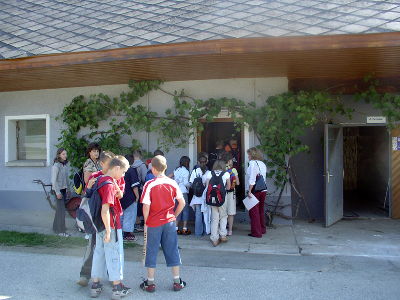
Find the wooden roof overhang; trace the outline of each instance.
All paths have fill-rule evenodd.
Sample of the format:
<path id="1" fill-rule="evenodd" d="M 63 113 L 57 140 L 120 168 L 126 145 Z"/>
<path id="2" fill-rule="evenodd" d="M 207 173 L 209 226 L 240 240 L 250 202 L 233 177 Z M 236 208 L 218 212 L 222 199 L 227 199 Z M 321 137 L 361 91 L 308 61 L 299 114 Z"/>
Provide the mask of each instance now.
<path id="1" fill-rule="evenodd" d="M 321 36 L 256 38 L 217 40 L 125 48 L 97 51 L 47 55 L 5 60 L 0 60 L 0 91 L 12 91 L 106 85 L 127 83 L 129 79 L 137 80 L 160 79 L 167 81 L 264 77 L 274 77 L 281 76 L 289 78 L 290 86 L 294 90 L 314 85 L 318 88 L 326 87 L 333 83 L 353 82 L 372 74 L 376 77 L 389 79 L 391 85 L 398 86 L 398 76 L 400 69 L 400 31 L 391 33 Z"/>

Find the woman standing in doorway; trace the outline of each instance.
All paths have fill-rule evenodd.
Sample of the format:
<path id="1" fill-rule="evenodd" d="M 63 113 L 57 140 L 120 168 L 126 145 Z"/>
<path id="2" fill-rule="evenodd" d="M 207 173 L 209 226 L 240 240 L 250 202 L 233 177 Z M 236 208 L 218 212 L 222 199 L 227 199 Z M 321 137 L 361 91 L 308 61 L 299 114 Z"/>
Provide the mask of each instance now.
<path id="1" fill-rule="evenodd" d="M 87 185 L 89 177 L 90 177 L 92 173 L 102 170 L 98 160 L 101 150 L 100 146 L 96 143 L 90 143 L 88 146 L 86 153 L 88 158 L 85 162 L 83 168 L 85 185 Z"/>
<path id="2" fill-rule="evenodd" d="M 263 156 L 260 150 L 255 147 L 248 149 L 247 151 L 249 162 L 249 166 L 247 170 L 248 178 L 248 197 L 251 197 L 253 195 L 259 200 L 258 204 L 249 210 L 249 214 L 251 222 L 251 233 L 247 235 L 254 237 L 261 238 L 266 232 L 265 214 L 264 210 L 266 195 L 266 190 L 254 192 L 253 191 L 258 176 L 262 175 L 265 181 L 267 171 L 267 167 L 262 160 Z"/>
<path id="3" fill-rule="evenodd" d="M 68 181 L 69 171 L 69 166 L 67 158 L 67 151 L 63 148 L 58 148 L 52 169 L 51 176 L 52 189 L 56 195 L 56 210 L 55 217 L 53 223 L 53 231 L 61 236 L 67 237 L 70 235 L 66 233 L 65 218 L 65 204 L 67 200 L 67 190 L 69 187 Z"/>

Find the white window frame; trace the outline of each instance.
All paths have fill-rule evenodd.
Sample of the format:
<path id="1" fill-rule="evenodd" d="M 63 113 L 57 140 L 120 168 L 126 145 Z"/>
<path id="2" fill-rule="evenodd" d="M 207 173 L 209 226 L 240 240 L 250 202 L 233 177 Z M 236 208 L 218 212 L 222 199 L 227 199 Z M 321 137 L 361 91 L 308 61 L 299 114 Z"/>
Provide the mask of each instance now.
<path id="1" fill-rule="evenodd" d="M 15 167 L 19 166 L 23 167 L 30 166 L 44 167 L 50 165 L 50 114 L 41 114 L 39 115 L 27 115 L 9 116 L 5 116 L 5 166 L 11 166 Z M 9 134 L 11 121 L 26 120 L 36 120 L 39 119 L 46 119 L 46 159 L 42 161 L 40 160 L 35 161 L 25 160 L 10 160 L 9 149 L 10 143 L 10 139 Z"/>

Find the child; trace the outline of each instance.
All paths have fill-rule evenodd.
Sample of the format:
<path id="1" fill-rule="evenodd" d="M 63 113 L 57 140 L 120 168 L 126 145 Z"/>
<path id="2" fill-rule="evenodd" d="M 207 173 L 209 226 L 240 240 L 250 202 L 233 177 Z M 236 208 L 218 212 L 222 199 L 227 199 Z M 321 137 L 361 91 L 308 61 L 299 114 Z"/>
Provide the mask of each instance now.
<path id="1" fill-rule="evenodd" d="M 136 150 L 133 154 L 134 161 L 132 167 L 136 169 L 139 179 L 140 183 L 139 188 L 139 196 L 140 196 L 143 189 L 144 183 L 146 182 L 145 178 L 148 170 L 146 165 L 142 160 L 142 153 L 140 150 Z M 142 204 L 137 202 L 137 214 L 134 231 L 137 232 L 143 232 L 143 226 L 141 226 L 141 219 L 143 219 L 142 206 Z"/>
<path id="2" fill-rule="evenodd" d="M 137 170 L 132 166 L 130 166 L 124 177 L 125 183 L 127 187 L 125 190 L 124 195 L 120 200 L 123 210 L 123 214 L 121 218 L 124 242 L 129 242 L 138 240 L 133 233 L 137 214 L 137 200 L 139 200 L 139 191 L 140 181 L 138 177 Z"/>
<path id="3" fill-rule="evenodd" d="M 190 205 L 193 209 L 195 213 L 195 236 L 199 237 L 203 235 L 204 232 L 208 232 L 204 228 L 203 215 L 202 206 L 205 206 L 204 190 L 201 196 L 196 196 L 193 190 L 193 195 Z M 197 166 L 193 169 L 190 177 L 189 182 L 192 186 L 192 190 L 193 188 L 193 184 L 196 178 L 200 177 L 202 181 L 203 186 L 205 187 L 206 181 L 205 176 L 207 169 L 207 158 L 199 153 L 198 163 Z"/>
<path id="4" fill-rule="evenodd" d="M 226 191 L 226 201 L 227 205 L 228 223 L 228 231 L 227 235 L 231 237 L 232 233 L 234 217 L 236 214 L 236 196 L 235 187 L 239 185 L 240 183 L 238 174 L 237 170 L 233 166 L 233 157 L 230 153 L 226 153 L 223 155 L 223 159 L 226 163 L 226 171 L 229 173 L 230 177 L 230 181 L 231 187 L 230 189 Z"/>
<path id="5" fill-rule="evenodd" d="M 108 280 L 113 282 L 112 299 L 118 299 L 130 293 L 131 289 L 122 285 L 124 258 L 122 236 L 120 217 L 122 213 L 121 205 L 119 200 L 116 196 L 118 192 L 116 185 L 116 181 L 122 179 L 129 167 L 129 163 L 124 156 L 116 156 L 110 161 L 108 171 L 98 179 L 98 184 L 105 182 L 114 182 L 114 184 L 106 184 L 98 190 L 99 195 L 102 201 L 101 217 L 105 228 L 103 231 L 96 233 L 96 244 L 93 256 L 92 273 L 93 283 L 91 289 L 91 297 L 98 297 L 102 290 L 102 285 L 99 279 L 108 276 Z"/>
<path id="6" fill-rule="evenodd" d="M 63 148 L 59 148 L 57 151 L 53 166 L 52 165 L 51 176 L 52 190 L 55 192 L 57 200 L 56 210 L 55 217 L 53 223 L 53 231 L 60 236 L 67 237 L 70 235 L 66 233 L 65 218 L 65 207 L 67 191 L 69 187 L 69 166 L 67 158 L 67 151 Z"/>
<path id="7" fill-rule="evenodd" d="M 228 242 L 227 236 L 227 232 L 226 228 L 227 222 L 227 205 L 226 200 L 223 205 L 219 207 L 215 206 L 211 207 L 212 214 L 211 221 L 211 237 L 210 235 L 211 242 L 214 247 L 218 246 L 220 242 Z M 216 176 L 218 176 L 223 172 L 222 180 L 225 185 L 227 191 L 230 189 L 230 178 L 229 173 L 225 172 L 225 162 L 221 160 L 216 160 L 213 166 L 213 170 Z M 207 187 L 212 177 L 212 172 L 208 171 L 205 176 L 206 176 L 206 187 Z"/>
<path id="8" fill-rule="evenodd" d="M 92 263 L 93 255 L 94 248 L 96 244 L 96 240 L 95 235 L 89 235 L 88 245 L 85 253 L 84 260 L 81 270 L 80 274 L 80 278 L 76 283 L 82 286 L 87 286 L 89 280 L 91 276 Z M 96 181 L 98 177 L 107 173 L 111 159 L 114 158 L 115 154 L 109 151 L 104 151 L 100 153 L 99 161 L 102 171 L 98 171 L 93 173 L 89 178 L 85 193 L 90 193 L 90 189 Z M 117 180 L 117 186 L 115 187 L 119 189 L 117 196 L 118 197 L 122 196 L 124 189 L 125 184 L 123 178 L 119 179 L 121 180 Z"/>
<path id="9" fill-rule="evenodd" d="M 186 286 L 185 282 L 181 280 L 179 273 L 179 267 L 181 264 L 180 253 L 179 255 L 177 233 L 175 229 L 175 224 L 176 218 L 183 209 L 185 205 L 185 201 L 181 192 L 176 182 L 164 175 L 167 168 L 167 163 L 165 157 L 158 155 L 152 159 L 152 172 L 156 177 L 145 184 L 141 200 L 143 204 L 143 212 L 146 226 L 147 238 L 145 265 L 147 269 L 147 279 L 140 284 L 140 288 L 148 292 L 154 292 L 156 287 L 154 279 L 157 256 L 160 244 L 163 250 L 164 256 L 168 267 L 171 267 L 174 281 L 173 286 L 174 291 L 178 291 L 182 289 Z M 179 202 L 175 210 L 175 199 Z"/>
<path id="10" fill-rule="evenodd" d="M 178 216 L 176 221 L 177 231 L 178 234 L 186 235 L 190 235 L 191 231 L 187 227 L 187 223 L 189 219 L 189 204 L 188 199 L 189 177 L 189 171 L 190 159 L 186 156 L 182 156 L 179 162 L 180 166 L 174 170 L 173 174 L 174 178 L 178 185 L 183 195 L 186 204 L 182 211 L 182 213 Z M 179 228 L 179 222 L 181 221 L 183 222 L 183 227 L 181 231 Z"/>

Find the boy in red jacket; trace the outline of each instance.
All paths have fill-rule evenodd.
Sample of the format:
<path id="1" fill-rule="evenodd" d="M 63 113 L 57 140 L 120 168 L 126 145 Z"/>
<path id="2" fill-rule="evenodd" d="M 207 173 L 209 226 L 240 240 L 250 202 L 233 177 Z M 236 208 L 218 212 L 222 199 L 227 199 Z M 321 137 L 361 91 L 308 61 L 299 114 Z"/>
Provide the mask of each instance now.
<path id="1" fill-rule="evenodd" d="M 155 286 L 154 279 L 157 256 L 160 244 L 163 250 L 164 256 L 168 267 L 172 267 L 173 281 L 173 287 L 174 291 L 178 291 L 184 288 L 187 284 L 180 279 L 179 268 L 181 261 L 178 246 L 178 239 L 175 224 L 176 217 L 180 214 L 185 205 L 185 201 L 181 192 L 176 182 L 165 175 L 165 171 L 167 168 L 167 163 L 164 156 L 158 155 L 151 160 L 152 168 L 152 172 L 156 177 L 146 182 L 141 199 L 143 206 L 143 212 L 145 223 L 145 229 L 147 233 L 147 240 L 145 266 L 147 269 L 147 279 L 139 287 L 148 292 L 155 292 Z M 175 204 L 175 198 L 178 202 L 177 210 L 174 210 Z"/>

